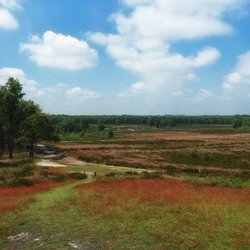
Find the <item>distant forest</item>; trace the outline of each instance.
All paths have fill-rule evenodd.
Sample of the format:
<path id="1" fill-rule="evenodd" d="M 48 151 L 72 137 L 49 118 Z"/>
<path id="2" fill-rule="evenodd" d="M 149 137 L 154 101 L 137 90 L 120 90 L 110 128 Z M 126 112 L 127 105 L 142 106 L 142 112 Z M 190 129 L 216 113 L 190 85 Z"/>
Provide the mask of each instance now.
<path id="1" fill-rule="evenodd" d="M 157 116 L 148 116 L 126 115 L 98 115 L 94 116 L 84 115 L 80 116 L 58 115 L 51 115 L 52 124 L 55 126 L 57 133 L 77 133 L 85 131 L 90 125 L 96 125 L 100 126 L 104 125 L 148 125 L 154 127 L 160 128 L 180 126 L 197 125 L 228 125 L 234 128 L 245 127 L 250 126 L 250 115 L 221 116 L 217 115 L 187 116 L 173 116 L 169 115 Z"/>

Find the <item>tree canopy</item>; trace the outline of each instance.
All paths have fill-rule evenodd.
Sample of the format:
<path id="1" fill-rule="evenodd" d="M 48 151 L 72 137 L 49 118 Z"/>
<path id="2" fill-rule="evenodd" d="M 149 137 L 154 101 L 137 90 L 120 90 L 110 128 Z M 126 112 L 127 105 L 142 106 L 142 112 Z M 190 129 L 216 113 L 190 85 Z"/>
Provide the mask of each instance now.
<path id="1" fill-rule="evenodd" d="M 13 78 L 9 78 L 6 84 L 0 87 L 0 149 L 3 150 L 6 144 L 9 154 L 9 158 L 13 158 L 13 153 L 14 147 L 17 141 L 21 141 L 21 143 L 25 145 L 29 145 L 30 152 L 33 152 L 33 148 L 35 143 L 41 140 L 50 140 L 55 138 L 54 133 L 54 129 L 50 120 L 50 116 L 42 112 L 41 108 L 36 104 L 32 101 L 28 101 L 23 99 L 25 93 L 22 92 L 22 86 L 18 80 Z"/>

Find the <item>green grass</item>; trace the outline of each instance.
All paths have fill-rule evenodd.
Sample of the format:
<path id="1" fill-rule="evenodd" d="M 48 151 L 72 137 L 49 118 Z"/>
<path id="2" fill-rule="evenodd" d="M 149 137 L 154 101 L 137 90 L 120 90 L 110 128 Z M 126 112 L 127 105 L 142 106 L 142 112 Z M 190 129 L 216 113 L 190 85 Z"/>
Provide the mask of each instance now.
<path id="1" fill-rule="evenodd" d="M 28 208 L 14 212 L 5 213 L 4 216 L 0 217 L 0 228 L 7 229 L 8 234 L 15 235 L 24 232 L 32 232 L 35 237 L 39 235 L 46 249 L 52 249 L 48 246 L 64 246 L 66 240 L 70 235 L 72 230 L 71 227 L 72 223 L 77 222 L 72 210 L 69 206 L 65 209 L 58 209 L 63 207 L 66 201 L 77 192 L 71 188 L 78 184 L 83 182 L 82 180 L 77 182 L 71 183 L 65 186 L 53 189 L 45 193 L 42 193 L 35 196 L 36 202 L 31 204 Z M 36 243 L 33 241 L 24 243 L 25 247 L 21 244 L 19 249 L 38 249 L 40 242 Z M 6 239 L 7 234 L 1 235 L 0 233 L 0 249 L 7 249 L 8 242 Z M 85 183 L 93 180 L 89 179 L 84 181 Z"/>
<path id="2" fill-rule="evenodd" d="M 98 183 L 85 190 L 79 192 L 72 187 L 82 182 L 74 182 L 35 196 L 36 202 L 32 203 L 25 209 L 7 213 L 0 219 L 0 229 L 8 229 L 4 234 L 0 234 L 0 249 L 9 249 L 9 243 L 6 239 L 10 235 L 15 235 L 27 231 L 31 236 L 29 240 L 19 243 L 17 249 L 74 249 L 69 246 L 69 242 L 76 243 L 87 249 L 248 249 L 250 212 L 249 204 L 245 202 L 221 203 L 219 199 L 216 203 L 212 201 L 203 202 L 181 203 L 172 203 L 170 199 L 168 203 L 159 203 L 158 198 L 147 201 L 141 201 L 137 191 L 141 184 L 131 189 L 132 196 L 127 194 L 128 189 L 119 188 L 119 183 L 109 187 L 109 181 L 98 189 Z M 158 188 L 157 180 L 154 180 L 152 188 Z M 193 190 L 192 194 L 196 196 L 200 191 Z M 173 187 L 173 196 L 175 193 L 175 187 Z M 190 191 L 184 191 L 188 196 Z M 91 182 L 91 179 L 83 182 Z M 156 192 L 154 197 L 158 197 Z M 38 238 L 38 241 L 33 241 Z"/>

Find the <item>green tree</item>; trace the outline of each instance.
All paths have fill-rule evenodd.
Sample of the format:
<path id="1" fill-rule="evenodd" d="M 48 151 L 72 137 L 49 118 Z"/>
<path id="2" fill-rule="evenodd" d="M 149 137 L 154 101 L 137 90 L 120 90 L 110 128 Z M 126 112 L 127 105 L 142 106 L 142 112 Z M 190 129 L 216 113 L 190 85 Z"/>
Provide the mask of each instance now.
<path id="1" fill-rule="evenodd" d="M 22 91 L 22 87 L 18 80 L 10 77 L 5 85 L 0 87 L 0 94 L 1 100 L 0 107 L 0 111 L 2 119 L 3 119 L 2 130 L 4 132 L 5 138 L 7 145 L 9 154 L 9 158 L 13 158 L 14 144 L 19 134 L 21 124 L 24 119 L 22 115 L 21 108 L 20 104 L 24 95 Z"/>
<path id="2" fill-rule="evenodd" d="M 4 121 L 2 109 L 3 93 L 3 88 L 0 88 L 0 155 L 4 149 Z"/>
<path id="3" fill-rule="evenodd" d="M 113 138 L 114 134 L 112 129 L 111 128 L 108 132 L 108 136 L 109 138 Z"/>
<path id="4" fill-rule="evenodd" d="M 105 126 L 103 122 L 101 121 L 99 121 L 98 126 L 98 130 L 101 131 L 105 130 Z"/>
<path id="5" fill-rule="evenodd" d="M 30 155 L 30 160 L 32 160 L 34 155 L 34 145 L 38 142 L 43 140 L 48 141 L 53 140 L 57 140 L 57 138 L 55 134 L 54 128 L 51 122 L 50 116 L 42 112 L 41 108 L 36 104 L 32 101 L 23 101 L 21 104 L 21 109 L 25 118 L 21 126 L 22 142 L 27 145 L 28 143 Z"/>
<path id="6" fill-rule="evenodd" d="M 243 119 L 240 115 L 236 115 L 233 120 L 232 123 L 232 127 L 237 129 L 238 128 L 242 127 L 243 125 Z"/>

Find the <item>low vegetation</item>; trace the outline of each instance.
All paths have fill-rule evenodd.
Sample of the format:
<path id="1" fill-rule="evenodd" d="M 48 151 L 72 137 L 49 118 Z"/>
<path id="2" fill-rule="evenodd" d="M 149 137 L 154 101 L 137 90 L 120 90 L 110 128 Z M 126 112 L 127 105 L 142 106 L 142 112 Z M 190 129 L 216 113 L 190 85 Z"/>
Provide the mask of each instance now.
<path id="1" fill-rule="evenodd" d="M 23 100 L 22 88 L 17 80 L 9 79 L 5 86 L 0 87 L 0 145 L 1 149 L 0 162 L 0 249 L 244 249 L 249 249 L 250 239 L 250 151 L 249 116 L 201 116 L 195 117 L 175 116 L 51 116 L 44 114 L 38 106 L 32 102 Z M 50 141 L 44 146 L 36 148 L 35 144 L 41 140 Z M 11 120 L 3 118 L 14 109 Z M 31 162 L 35 151 L 38 158 Z M 45 159 L 45 165 L 35 165 Z M 60 137 L 61 142 L 50 142 Z"/>

